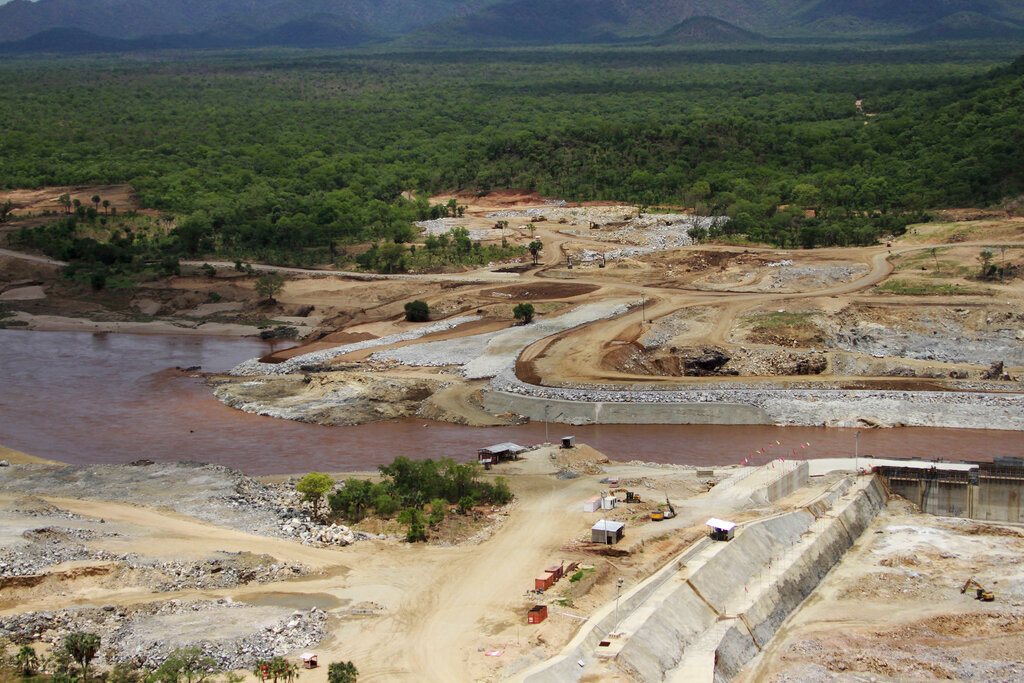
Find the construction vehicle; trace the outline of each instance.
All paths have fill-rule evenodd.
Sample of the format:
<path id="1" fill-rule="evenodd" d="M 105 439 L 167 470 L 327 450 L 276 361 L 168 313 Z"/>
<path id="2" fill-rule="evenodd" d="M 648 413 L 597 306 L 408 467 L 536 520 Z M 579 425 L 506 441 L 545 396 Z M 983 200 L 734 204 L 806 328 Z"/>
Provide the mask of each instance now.
<path id="1" fill-rule="evenodd" d="M 666 502 L 667 510 L 663 509 L 655 510 L 651 512 L 651 521 L 662 521 L 666 519 L 670 519 L 676 517 L 676 512 L 666 495 Z"/>
<path id="2" fill-rule="evenodd" d="M 970 577 L 960 589 L 961 594 L 964 594 L 972 585 L 976 590 L 976 594 L 975 599 L 988 602 L 989 601 L 994 601 L 994 593 L 985 589 L 985 588 L 972 577 Z"/>
<path id="3" fill-rule="evenodd" d="M 624 493 L 626 497 L 625 498 L 625 503 L 638 503 L 642 502 L 641 497 L 637 494 L 624 488 L 620 488 L 616 489 L 612 489 L 609 493 L 615 494 L 620 493 Z"/>

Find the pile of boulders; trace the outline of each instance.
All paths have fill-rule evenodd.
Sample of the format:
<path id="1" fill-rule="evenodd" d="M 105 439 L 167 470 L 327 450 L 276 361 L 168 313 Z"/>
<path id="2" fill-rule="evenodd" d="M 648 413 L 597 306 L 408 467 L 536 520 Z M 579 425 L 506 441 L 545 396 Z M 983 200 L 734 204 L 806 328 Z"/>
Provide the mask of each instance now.
<path id="1" fill-rule="evenodd" d="M 194 561 L 164 561 L 140 556 L 134 553 L 118 554 L 104 550 L 89 548 L 84 542 L 100 537 L 116 536 L 118 534 L 91 530 L 60 527 L 45 527 L 24 532 L 23 536 L 29 542 L 16 548 L 0 548 L 0 577 L 39 576 L 55 565 L 73 561 L 103 561 L 116 562 L 123 568 L 132 572 L 132 582 L 144 585 L 161 592 L 195 589 L 227 588 L 249 583 L 270 583 L 308 574 L 310 569 L 302 565 L 277 563 L 272 556 L 222 552 L 217 557 Z"/>
<path id="2" fill-rule="evenodd" d="M 102 533 L 87 529 L 79 529 L 60 527 L 44 527 L 26 531 L 22 535 L 29 543 L 16 547 L 0 547 L 0 577 L 30 576 L 40 574 L 47 568 L 66 562 L 85 560 L 118 560 L 121 556 L 102 550 L 89 550 L 83 542 L 100 536 L 116 536 L 112 533 Z"/>

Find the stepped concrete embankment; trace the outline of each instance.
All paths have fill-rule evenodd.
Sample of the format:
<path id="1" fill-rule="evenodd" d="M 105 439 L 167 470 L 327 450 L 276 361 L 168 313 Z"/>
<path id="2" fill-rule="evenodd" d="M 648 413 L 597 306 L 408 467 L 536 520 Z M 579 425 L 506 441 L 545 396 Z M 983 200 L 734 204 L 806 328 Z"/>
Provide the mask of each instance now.
<path id="1" fill-rule="evenodd" d="M 603 662 L 611 661 L 634 681 L 727 681 L 770 640 L 790 613 L 804 600 L 885 505 L 887 494 L 875 477 L 849 477 L 801 508 L 743 525 L 733 541 L 718 544 L 703 539 L 635 589 L 624 594 L 617 610 L 610 606 L 598 612 L 559 656 L 530 670 L 519 679 L 533 683 L 577 681 L 590 674 L 608 673 Z M 793 476 L 806 476 L 806 469 Z"/>

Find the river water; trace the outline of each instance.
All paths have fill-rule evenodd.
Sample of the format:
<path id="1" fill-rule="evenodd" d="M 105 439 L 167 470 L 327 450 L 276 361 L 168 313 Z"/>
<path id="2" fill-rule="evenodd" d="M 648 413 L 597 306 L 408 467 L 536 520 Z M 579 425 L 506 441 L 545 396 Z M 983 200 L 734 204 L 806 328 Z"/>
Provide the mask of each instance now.
<path id="1" fill-rule="evenodd" d="M 352 427 L 326 427 L 246 414 L 218 403 L 202 380 L 176 369 L 200 365 L 204 372 L 223 372 L 244 359 L 264 355 L 273 349 L 269 342 L 245 339 L 0 330 L 0 444 L 42 457 L 73 463 L 122 463 L 144 458 L 154 460 L 194 460 L 229 465 L 251 474 L 291 473 L 371 469 L 400 455 L 415 458 L 452 457 L 463 462 L 475 458 L 476 448 L 508 440 L 527 445 L 571 435 L 616 459 L 703 465 L 735 464 L 757 452 L 756 463 L 778 456 L 819 457 L 852 456 L 856 447 L 861 455 L 983 460 L 1002 455 L 1024 455 L 1024 435 L 1014 431 L 911 428 L 860 431 L 859 443 L 855 443 L 855 430 L 798 427 L 601 425 L 582 427 L 537 423 L 505 427 L 474 428 L 412 419 Z"/>

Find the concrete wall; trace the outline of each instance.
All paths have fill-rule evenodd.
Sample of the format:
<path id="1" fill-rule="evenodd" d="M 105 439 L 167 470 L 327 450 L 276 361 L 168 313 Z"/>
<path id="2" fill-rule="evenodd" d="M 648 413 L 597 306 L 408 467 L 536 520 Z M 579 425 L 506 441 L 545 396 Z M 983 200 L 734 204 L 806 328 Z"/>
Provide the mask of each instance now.
<path id="1" fill-rule="evenodd" d="M 1013 478 L 987 477 L 982 474 L 977 485 L 972 485 L 965 482 L 945 482 L 922 478 L 921 480 L 895 479 L 889 481 L 890 491 L 918 505 L 924 512 L 935 515 L 964 517 L 987 521 L 1024 523 L 1024 482 Z"/>
<path id="2" fill-rule="evenodd" d="M 714 674 L 717 680 L 727 681 L 771 639 L 782 623 L 839 560 L 885 504 L 887 495 L 879 480 L 873 477 L 864 489 L 853 492 L 848 500 L 841 498 L 850 490 L 850 479 L 839 483 L 806 507 L 747 525 L 732 542 L 711 545 L 706 539 L 620 600 L 620 614 L 641 614 L 642 623 L 624 642 L 615 661 L 628 676 L 637 681 L 661 681 L 679 665 L 688 648 L 713 628 L 723 614 L 733 617 L 728 605 L 764 577 L 765 567 L 780 555 L 799 549 L 793 565 L 772 581 L 743 615 L 755 635 L 756 645 L 743 620 L 735 617 L 717 645 Z M 599 641 L 615 626 L 615 616 L 609 612 L 595 617 L 595 624 L 580 632 L 563 654 L 521 677 L 530 683 L 579 681 L 582 673 L 577 661 L 591 662 Z M 711 547 L 718 551 L 689 575 L 685 569 L 686 560 Z"/>
<path id="3" fill-rule="evenodd" d="M 591 659 L 590 655 L 598 644 L 614 628 L 617 615 L 611 611 L 604 614 L 594 616 L 594 621 L 583 628 L 570 644 L 567 654 L 557 656 L 542 666 L 539 671 L 523 675 L 521 679 L 530 683 L 557 683 L 565 681 L 578 681 L 581 676 L 577 661 Z M 637 609 L 655 593 L 661 590 L 677 576 L 677 563 L 685 563 L 687 559 L 701 552 L 713 543 L 705 537 L 685 551 L 681 556 L 635 588 L 625 593 L 619 602 L 621 613 L 627 614 Z M 711 610 L 707 610 L 710 615 L 714 616 Z"/>
<path id="4" fill-rule="evenodd" d="M 764 410 L 756 406 L 726 403 L 692 403 L 680 404 L 658 403 L 581 402 L 558 399 L 549 399 L 498 391 L 486 390 L 483 396 L 483 403 L 486 410 L 493 414 L 502 414 L 512 411 L 536 421 L 545 420 L 545 406 L 547 406 L 547 421 L 576 425 L 597 424 L 759 424 L 769 425 L 774 423 Z"/>
<path id="5" fill-rule="evenodd" d="M 773 502 L 785 497 L 796 491 L 807 483 L 809 479 L 809 465 L 807 461 L 803 461 L 794 469 L 781 476 L 765 488 L 765 492 L 769 502 Z"/>
<path id="6" fill-rule="evenodd" d="M 972 515 L 974 519 L 1020 523 L 1024 521 L 1024 510 L 1022 510 L 1022 499 L 1024 492 L 1024 486 L 1021 481 L 1009 479 L 992 478 L 986 477 L 982 474 L 977 487 L 972 487 L 974 496 Z"/>
<path id="7" fill-rule="evenodd" d="M 873 479 L 868 487 L 838 511 L 836 518 L 822 518 L 822 528 L 787 571 L 781 573 L 779 580 L 760 596 L 745 614 L 746 623 L 738 619 L 725 633 L 716 652 L 715 677 L 716 683 L 729 681 L 775 634 L 789 615 L 811 592 L 826 574 L 842 557 L 886 503 L 887 496 L 878 479 Z M 753 632 L 748 631 L 747 623 Z"/>

